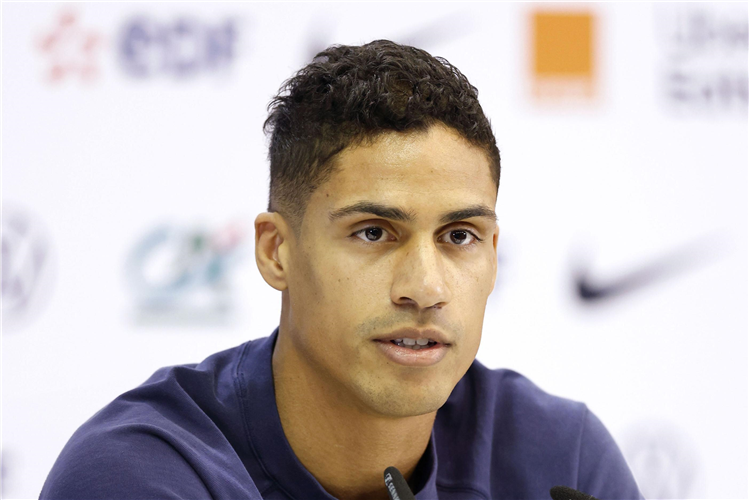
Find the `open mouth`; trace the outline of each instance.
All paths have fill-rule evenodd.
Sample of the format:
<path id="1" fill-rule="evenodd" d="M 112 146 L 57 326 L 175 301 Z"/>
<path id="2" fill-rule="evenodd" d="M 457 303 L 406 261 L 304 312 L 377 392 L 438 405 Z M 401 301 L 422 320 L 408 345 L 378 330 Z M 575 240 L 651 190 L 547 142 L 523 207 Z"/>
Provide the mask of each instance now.
<path id="1" fill-rule="evenodd" d="M 426 367 L 434 365 L 440 362 L 447 354 L 451 345 L 443 343 L 427 338 L 416 339 L 410 338 L 398 338 L 394 339 L 386 339 L 378 340 L 374 343 L 380 348 L 380 350 L 390 361 L 401 365 L 413 367 Z"/>
<path id="2" fill-rule="evenodd" d="M 404 338 L 400 339 L 396 339 L 390 340 L 390 342 L 400 347 L 408 348 L 414 350 L 428 349 L 438 344 L 438 342 L 428 339 L 415 339 Z"/>

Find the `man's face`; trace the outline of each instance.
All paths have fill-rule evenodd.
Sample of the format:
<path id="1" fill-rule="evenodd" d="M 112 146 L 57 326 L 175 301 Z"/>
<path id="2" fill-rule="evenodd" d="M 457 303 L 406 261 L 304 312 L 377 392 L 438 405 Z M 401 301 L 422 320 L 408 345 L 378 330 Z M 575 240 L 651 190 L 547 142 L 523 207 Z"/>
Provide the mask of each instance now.
<path id="1" fill-rule="evenodd" d="M 496 189 L 486 154 L 446 126 L 434 125 L 426 132 L 384 134 L 372 143 L 346 149 L 338 155 L 336 172 L 311 195 L 298 237 L 289 250 L 290 259 L 284 303 L 288 339 L 302 361 L 346 403 L 372 414 L 394 417 L 422 415 L 439 409 L 474 360 L 480 341 L 486 301 L 493 288 L 496 275 L 496 244 L 499 230 L 494 216 Z M 392 339 L 421 337 L 440 341 L 417 350 L 396 345 Z"/>

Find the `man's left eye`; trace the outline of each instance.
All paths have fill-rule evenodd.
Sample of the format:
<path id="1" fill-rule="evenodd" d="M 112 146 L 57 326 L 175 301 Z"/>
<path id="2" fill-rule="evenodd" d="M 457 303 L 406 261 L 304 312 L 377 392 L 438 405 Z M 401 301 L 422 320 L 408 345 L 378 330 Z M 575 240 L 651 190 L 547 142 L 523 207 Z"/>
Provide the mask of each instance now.
<path id="1" fill-rule="evenodd" d="M 465 230 L 452 230 L 445 234 L 442 238 L 448 237 L 450 242 L 456 245 L 462 246 L 466 246 L 471 244 L 476 241 L 480 241 L 474 234 L 469 231 Z"/>

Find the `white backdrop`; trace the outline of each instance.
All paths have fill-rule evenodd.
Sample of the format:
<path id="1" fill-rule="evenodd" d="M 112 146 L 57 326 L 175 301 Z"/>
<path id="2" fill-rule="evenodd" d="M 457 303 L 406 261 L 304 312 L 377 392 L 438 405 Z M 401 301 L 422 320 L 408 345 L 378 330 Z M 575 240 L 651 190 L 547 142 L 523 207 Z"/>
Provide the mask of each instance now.
<path id="1" fill-rule="evenodd" d="M 261 280 L 252 258 L 252 220 L 267 204 L 268 165 L 262 128 L 267 104 L 280 85 L 319 50 L 332 43 L 357 44 L 383 38 L 417 45 L 459 66 L 475 86 L 498 139 L 503 168 L 497 211 L 501 229 L 497 288 L 489 300 L 479 360 L 489 366 L 517 369 L 549 392 L 588 403 L 621 445 L 646 498 L 747 498 L 748 453 L 747 180 L 747 6 L 740 4 L 413 4 L 51 4 L 4 4 L 2 13 L 3 311 L 2 354 L 2 496 L 35 499 L 53 462 L 74 430 L 115 396 L 141 383 L 160 366 L 197 362 L 215 352 L 271 333 L 278 321 L 281 297 Z M 551 96 L 536 96 L 534 20 L 536 13 L 571 13 L 591 20 L 592 62 L 586 95 L 573 95 L 569 82 L 550 80 Z M 578 278 L 595 290 L 579 293 Z"/>

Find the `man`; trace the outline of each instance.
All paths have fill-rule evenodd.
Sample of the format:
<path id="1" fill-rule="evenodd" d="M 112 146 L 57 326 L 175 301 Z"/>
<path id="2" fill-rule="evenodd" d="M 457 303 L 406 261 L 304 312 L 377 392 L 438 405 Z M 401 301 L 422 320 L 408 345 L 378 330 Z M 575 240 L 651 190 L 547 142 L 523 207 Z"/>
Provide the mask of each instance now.
<path id="1" fill-rule="evenodd" d="M 280 326 L 272 335 L 208 357 L 200 364 L 159 369 L 145 384 L 120 396 L 81 427 L 66 446 L 47 479 L 40 498 L 388 499 L 382 472 L 389 466 L 398 467 L 419 499 L 494 499 L 547 498 L 551 486 L 567 485 L 600 498 L 641 498 L 619 449 L 598 419 L 581 404 L 550 396 L 514 371 L 487 369 L 474 360 L 480 341 L 486 301 L 495 284 L 498 229 L 495 212 L 501 159 L 490 125 L 478 102 L 476 90 L 455 67 L 418 49 L 380 40 L 360 47 L 332 46 L 285 84 L 271 105 L 269 118 L 271 178 L 269 211 L 256 217 L 256 261 L 263 278 L 283 295 Z"/>

